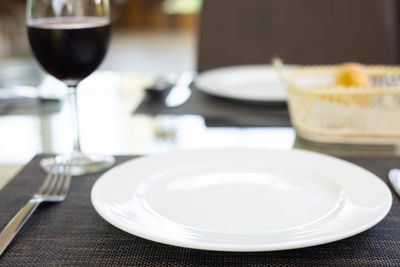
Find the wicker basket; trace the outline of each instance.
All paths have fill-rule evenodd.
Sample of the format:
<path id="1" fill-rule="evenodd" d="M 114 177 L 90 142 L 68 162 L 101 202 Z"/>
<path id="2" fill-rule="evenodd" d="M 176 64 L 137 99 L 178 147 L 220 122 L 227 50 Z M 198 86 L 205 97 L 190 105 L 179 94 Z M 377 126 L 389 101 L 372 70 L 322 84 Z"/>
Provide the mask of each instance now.
<path id="1" fill-rule="evenodd" d="M 288 89 L 288 105 L 292 123 L 298 135 L 306 139 L 319 142 L 342 143 L 370 143 L 390 144 L 400 142 L 400 67 L 378 66 L 367 66 L 366 70 L 372 81 L 372 87 L 339 87 L 333 85 L 338 66 L 314 66 L 299 68 L 287 76 L 280 70 L 281 76 Z"/>

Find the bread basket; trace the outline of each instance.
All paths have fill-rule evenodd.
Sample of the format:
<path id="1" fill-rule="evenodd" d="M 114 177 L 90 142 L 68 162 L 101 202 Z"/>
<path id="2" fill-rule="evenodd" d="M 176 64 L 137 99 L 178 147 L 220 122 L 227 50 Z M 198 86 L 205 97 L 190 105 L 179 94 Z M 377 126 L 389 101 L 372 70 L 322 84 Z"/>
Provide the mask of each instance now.
<path id="1" fill-rule="evenodd" d="M 356 87 L 334 86 L 334 80 L 339 66 L 334 65 L 326 66 L 310 66 L 300 67 L 287 75 L 284 70 L 280 61 L 274 61 L 275 64 L 288 91 L 288 104 L 291 121 L 299 136 L 312 141 L 335 143 L 346 143 L 391 144 L 400 142 L 400 67 L 390 66 L 365 66 L 366 70 L 371 80 L 371 86 L 365 87 Z"/>

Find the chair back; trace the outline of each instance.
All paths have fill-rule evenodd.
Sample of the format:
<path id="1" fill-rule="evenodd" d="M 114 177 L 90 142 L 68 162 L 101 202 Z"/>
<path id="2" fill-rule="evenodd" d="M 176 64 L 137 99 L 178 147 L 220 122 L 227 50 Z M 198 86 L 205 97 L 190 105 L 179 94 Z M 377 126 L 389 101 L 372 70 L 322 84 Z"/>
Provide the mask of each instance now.
<path id="1" fill-rule="evenodd" d="M 204 0 L 200 18 L 197 63 L 198 71 L 231 65 L 270 63 L 272 57 L 279 56 L 285 63 L 296 64 L 331 64 L 352 61 L 368 64 L 392 64 L 399 63 L 398 24 L 396 0 L 225 0 Z"/>

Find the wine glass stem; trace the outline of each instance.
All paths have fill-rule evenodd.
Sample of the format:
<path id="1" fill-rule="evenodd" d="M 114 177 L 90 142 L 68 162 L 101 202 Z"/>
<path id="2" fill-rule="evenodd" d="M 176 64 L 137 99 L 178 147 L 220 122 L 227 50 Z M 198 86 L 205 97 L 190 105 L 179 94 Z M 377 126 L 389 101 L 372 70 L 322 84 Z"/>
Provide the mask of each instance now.
<path id="1" fill-rule="evenodd" d="M 80 135 L 79 122 L 78 115 L 77 94 L 77 86 L 69 86 L 68 89 L 68 99 L 69 105 L 71 112 L 71 118 L 73 134 L 73 155 L 77 154 L 81 154 Z"/>

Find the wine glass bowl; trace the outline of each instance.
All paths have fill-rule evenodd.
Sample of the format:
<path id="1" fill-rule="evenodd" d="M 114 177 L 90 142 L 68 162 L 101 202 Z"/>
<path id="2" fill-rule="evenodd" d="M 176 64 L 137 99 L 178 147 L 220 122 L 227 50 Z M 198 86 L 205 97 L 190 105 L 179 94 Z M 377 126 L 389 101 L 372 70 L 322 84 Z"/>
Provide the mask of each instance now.
<path id="1" fill-rule="evenodd" d="M 76 86 L 80 81 L 88 76 L 95 71 L 102 61 L 106 53 L 110 37 L 110 24 L 106 19 L 100 18 L 64 18 L 39 19 L 35 20 L 28 25 L 28 34 L 33 53 L 41 65 L 49 74 L 71 86 Z"/>
<path id="2" fill-rule="evenodd" d="M 79 83 L 97 69 L 105 57 L 111 36 L 110 5 L 109 0 L 28 0 L 27 11 L 27 32 L 32 51 L 37 60 L 46 72 L 68 85 L 68 98 L 71 111 L 72 125 L 74 136 L 72 153 L 43 159 L 40 164 L 46 171 L 50 171 L 53 165 L 62 161 L 72 161 L 72 175 L 80 175 L 100 171 L 111 166 L 114 162 L 114 158 L 110 156 L 88 155 L 82 153 L 80 144 L 77 96 L 76 92 Z"/>

